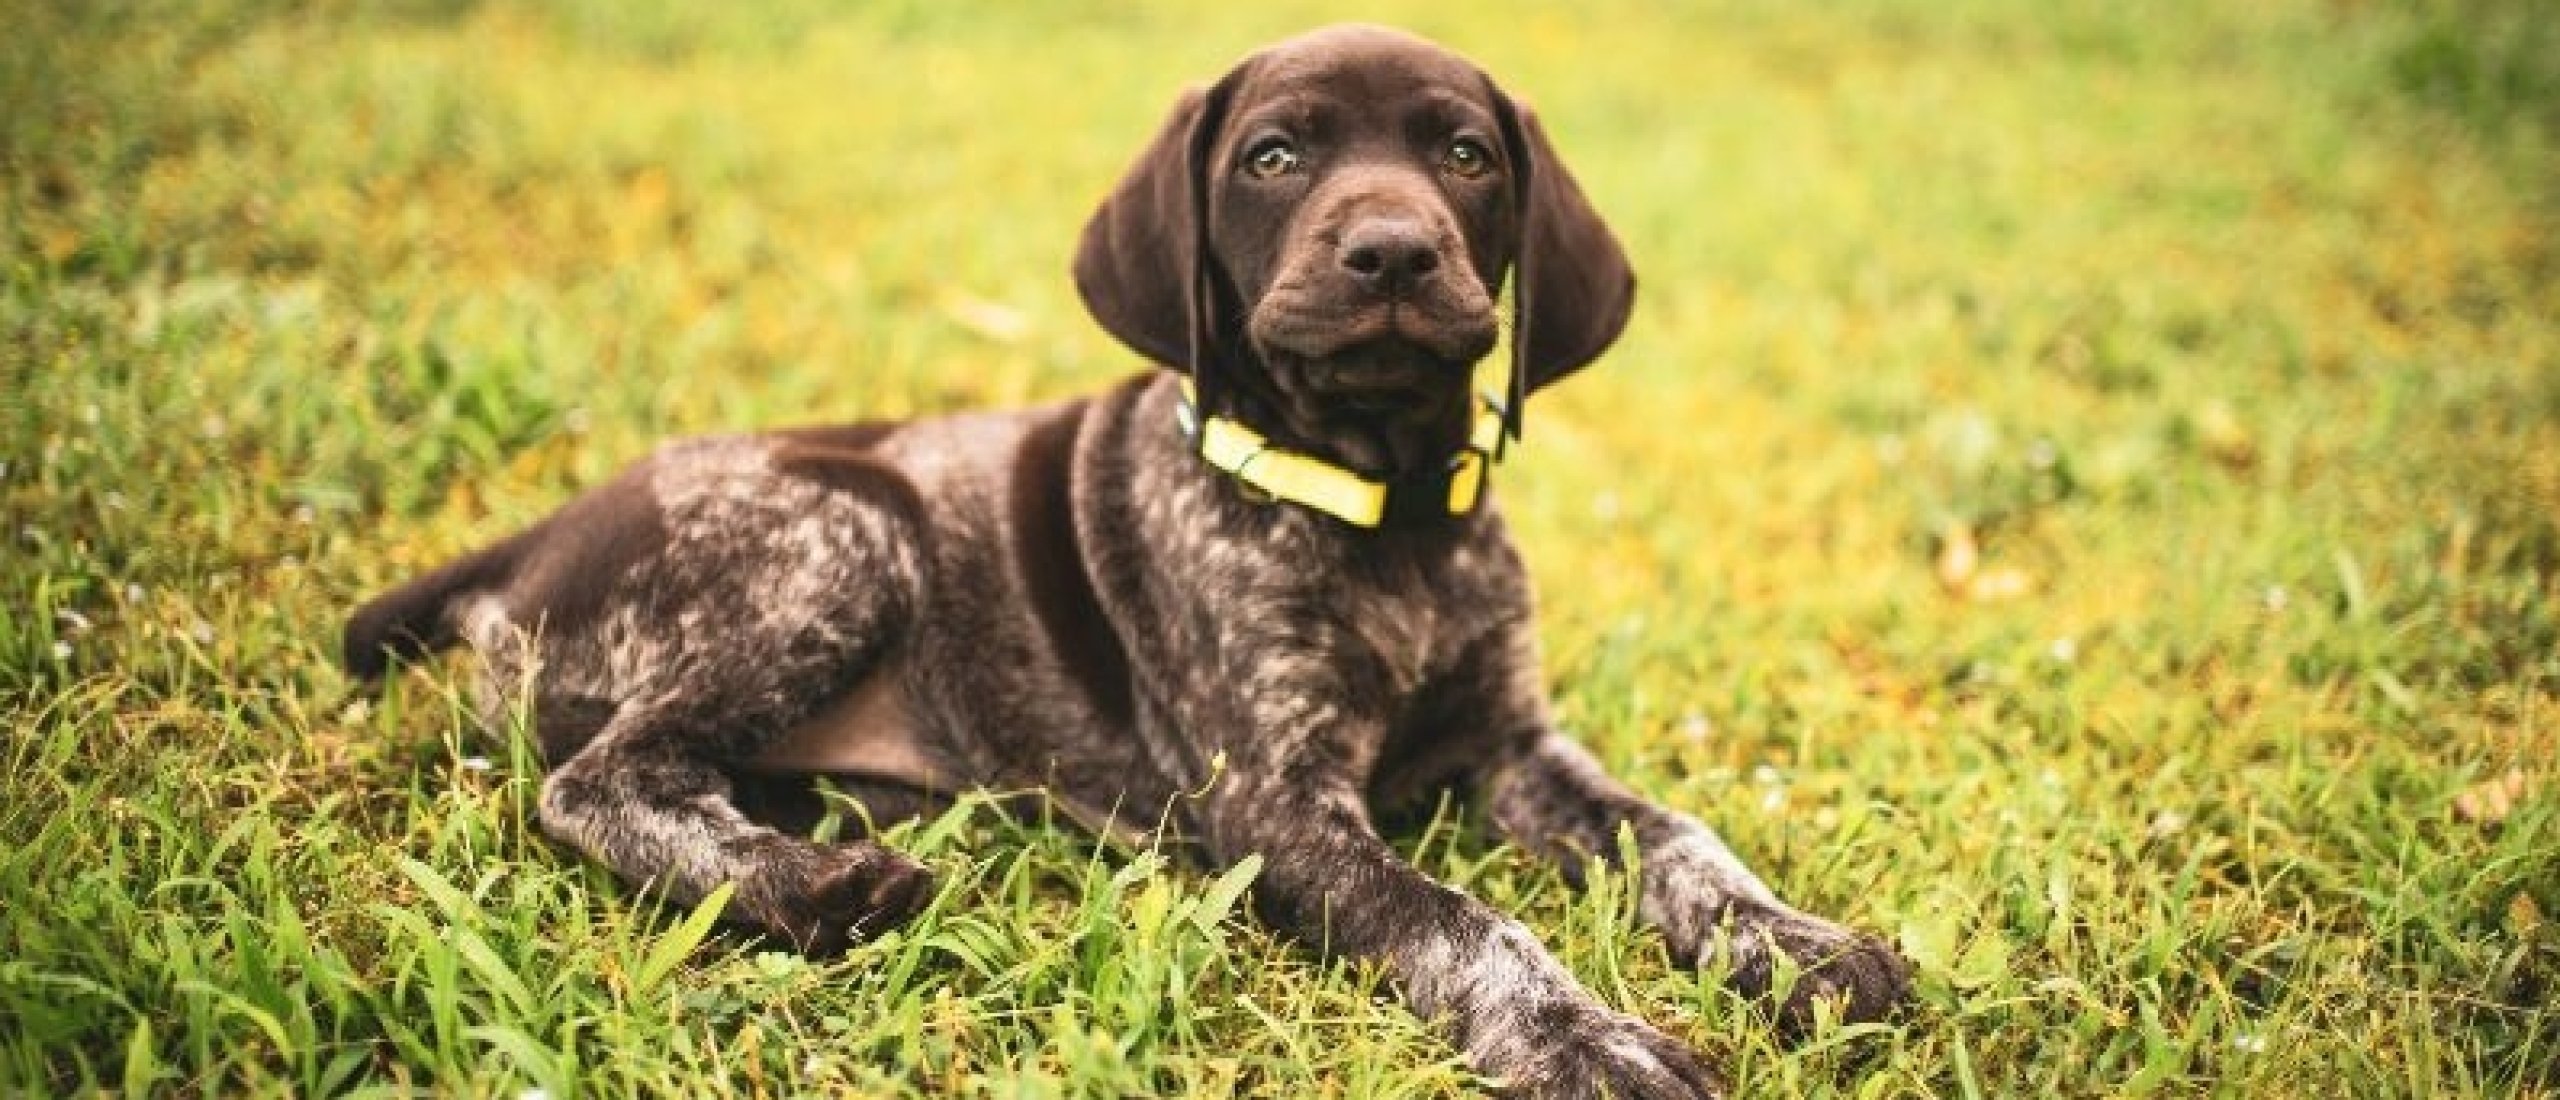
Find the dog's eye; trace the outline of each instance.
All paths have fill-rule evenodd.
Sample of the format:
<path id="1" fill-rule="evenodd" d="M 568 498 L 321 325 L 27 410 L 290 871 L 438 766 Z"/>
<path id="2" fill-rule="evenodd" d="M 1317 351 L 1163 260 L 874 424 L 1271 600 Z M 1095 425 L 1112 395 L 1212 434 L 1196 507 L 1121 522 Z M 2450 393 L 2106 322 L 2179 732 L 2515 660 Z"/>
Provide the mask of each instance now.
<path id="1" fill-rule="evenodd" d="M 1274 138 L 1257 144 L 1247 155 L 1245 165 L 1248 172 L 1258 178 L 1269 179 L 1295 171 L 1303 164 L 1302 157 L 1296 148 L 1286 140 Z"/>
<path id="2" fill-rule="evenodd" d="M 1471 179 L 1485 175 L 1493 166 L 1491 153 L 1482 143 L 1470 138 L 1459 138 L 1450 144 L 1443 157 L 1443 164 L 1446 170 L 1455 175 Z"/>

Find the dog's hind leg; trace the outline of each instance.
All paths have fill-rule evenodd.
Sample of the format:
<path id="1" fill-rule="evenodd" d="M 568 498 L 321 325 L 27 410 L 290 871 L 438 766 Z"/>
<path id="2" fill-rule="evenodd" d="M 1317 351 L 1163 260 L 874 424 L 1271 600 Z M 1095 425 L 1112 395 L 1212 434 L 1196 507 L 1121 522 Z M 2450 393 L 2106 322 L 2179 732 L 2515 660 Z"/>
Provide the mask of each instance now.
<path id="1" fill-rule="evenodd" d="M 736 884 L 729 915 L 813 955 L 830 954 L 908 919 L 931 898 L 931 875 L 919 863 L 869 840 L 819 845 L 752 821 L 736 807 L 730 776 L 713 762 L 688 754 L 682 747 L 712 740 L 686 728 L 693 718 L 667 708 L 627 703 L 590 744 L 547 776 L 540 798 L 540 821 L 546 834 L 599 860 L 629 881 L 648 884 L 673 903 L 694 905 L 724 883 Z"/>
<path id="2" fill-rule="evenodd" d="M 677 904 L 695 904 L 726 883 L 737 889 L 727 915 L 817 955 L 905 918 L 928 897 L 930 878 L 918 864 L 869 840 L 822 846 L 756 821 L 741 809 L 733 775 L 855 685 L 894 675 L 882 665 L 908 631 L 921 582 L 914 488 L 862 451 L 791 440 L 726 436 L 673 445 L 549 521 L 555 536 L 527 549 L 502 590 L 456 604 L 454 631 L 485 657 L 494 697 L 528 704 L 550 770 L 539 801 L 544 832 Z"/>

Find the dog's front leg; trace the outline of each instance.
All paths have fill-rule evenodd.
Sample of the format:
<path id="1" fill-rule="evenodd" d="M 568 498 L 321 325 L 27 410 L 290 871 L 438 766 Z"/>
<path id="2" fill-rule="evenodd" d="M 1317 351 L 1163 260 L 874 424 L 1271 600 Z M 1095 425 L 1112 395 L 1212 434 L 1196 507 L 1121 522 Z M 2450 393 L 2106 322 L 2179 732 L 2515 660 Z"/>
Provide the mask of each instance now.
<path id="1" fill-rule="evenodd" d="M 1777 1011 L 1781 1030 L 1793 1036 L 1810 1027 L 1816 999 L 1836 999 L 1846 1020 L 1878 1019 L 1909 995 L 1911 965 L 1881 941 L 1789 907 L 1738 859 L 1708 827 L 1693 818 L 1643 800 L 1612 778 L 1586 750 L 1550 727 L 1521 741 L 1486 766 L 1480 778 L 1496 828 L 1525 847 L 1561 860 L 1569 875 L 1578 878 L 1585 859 L 1617 860 L 1619 827 L 1632 831 L 1641 869 L 1639 916 L 1661 930 L 1675 959 L 1693 966 L 1710 954 L 1721 936 L 1732 956 L 1732 985 L 1749 996 L 1768 992 L 1774 973 L 1773 948 L 1801 964 L 1805 971 Z"/>
<path id="2" fill-rule="evenodd" d="M 1265 860 L 1255 887 L 1256 906 L 1271 922 L 1322 951 L 1383 961 L 1417 1014 L 1444 1022 L 1474 1065 L 1522 1096 L 1694 1097 L 1720 1095 L 1723 1087 L 1691 1051 L 1639 1020 L 1595 1001 L 1523 926 L 1467 895 L 1431 880 L 1402 860 L 1376 835 L 1356 787 L 1322 765 L 1303 759 L 1234 763 L 1214 788 L 1204 816 L 1211 848 L 1223 864 L 1257 853 Z"/>

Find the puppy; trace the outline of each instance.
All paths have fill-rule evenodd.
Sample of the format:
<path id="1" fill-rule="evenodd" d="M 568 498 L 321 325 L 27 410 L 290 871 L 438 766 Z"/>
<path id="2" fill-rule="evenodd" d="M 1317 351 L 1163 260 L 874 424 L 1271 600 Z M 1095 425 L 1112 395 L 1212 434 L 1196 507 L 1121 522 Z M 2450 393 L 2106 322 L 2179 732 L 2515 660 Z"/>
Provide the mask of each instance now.
<path id="1" fill-rule="evenodd" d="M 840 776 L 878 811 L 973 787 L 1040 787 L 1082 821 L 1173 829 L 1212 867 L 1263 857 L 1253 901 L 1263 917 L 1314 946 L 1383 962 L 1414 1011 L 1440 1021 L 1474 1064 L 1525 1095 L 1697 1096 L 1719 1091 L 1720 1079 L 1684 1045 L 1590 997 L 1521 924 L 1403 863 L 1373 829 L 1372 811 L 1454 786 L 1470 791 L 1503 837 L 1578 870 L 1634 837 L 1641 913 L 1683 963 L 1728 951 L 1737 986 L 1765 991 L 1778 952 L 1806 968 L 1778 1017 L 1794 1028 L 1827 996 L 1851 1019 L 1875 1019 L 1906 996 L 1910 967 L 1882 943 L 1788 907 L 1699 821 L 1631 794 L 1555 725 L 1540 683 L 1527 578 L 1486 485 L 1529 394 L 1588 365 L 1624 328 L 1634 287 L 1627 259 L 1528 110 L 1462 58 L 1402 33 L 1354 25 L 1271 45 L 1182 101 L 1085 229 L 1073 273 L 1102 327 L 1158 367 L 1097 396 L 1026 410 L 704 439 L 670 446 L 525 531 L 384 596 L 353 616 L 344 658 L 358 676 L 459 641 L 480 652 L 491 683 L 527 706 L 548 770 L 538 812 L 545 833 L 681 903 L 734 883 L 731 916 L 818 954 L 906 919 L 931 895 L 927 871 L 872 839 L 816 844 L 741 809 L 741 792 L 775 774 Z M 1479 399 L 1471 373 L 1496 346 L 1504 281 L 1513 291 L 1508 393 Z"/>

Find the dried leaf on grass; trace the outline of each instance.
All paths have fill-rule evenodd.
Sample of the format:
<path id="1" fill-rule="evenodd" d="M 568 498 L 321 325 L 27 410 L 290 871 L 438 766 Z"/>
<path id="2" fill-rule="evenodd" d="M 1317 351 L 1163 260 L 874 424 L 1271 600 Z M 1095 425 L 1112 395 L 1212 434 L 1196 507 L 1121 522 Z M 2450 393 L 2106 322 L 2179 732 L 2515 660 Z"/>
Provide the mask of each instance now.
<path id="1" fill-rule="evenodd" d="M 941 304 L 944 314 L 965 329 L 997 343 L 1016 343 L 1031 333 L 1033 325 L 1030 316 L 1018 308 L 958 291 L 946 292 Z"/>
<path id="2" fill-rule="evenodd" d="M 1983 568 L 1978 540 L 1970 526 L 1963 523 L 1952 523 L 1941 532 L 1935 567 L 1937 578 L 1945 589 L 1952 594 L 1973 602 L 1998 602 L 2025 595 L 2034 588 L 2034 580 L 2025 571 L 2011 567 Z"/>
<path id="3" fill-rule="evenodd" d="M 2512 897 L 2507 909 L 2506 924 L 2508 931 L 2520 938 L 2530 937 L 2540 928 L 2544 919 L 2539 907 L 2530 893 L 2520 891 Z"/>
<path id="4" fill-rule="evenodd" d="M 2505 773 L 2474 784 L 2455 797 L 2453 809 L 2457 819 L 2478 824 L 2490 825 L 2502 822 L 2531 791 L 2531 781 L 2522 769 L 2511 769 Z"/>
<path id="5" fill-rule="evenodd" d="M 2214 401 L 2206 404 L 2197 412 L 2194 425 L 2198 442 L 2206 455 L 2225 467 L 2236 471 L 2247 469 L 2255 464 L 2258 456 L 2258 448 L 2253 436 L 2232 408 L 2224 402 Z"/>
<path id="6" fill-rule="evenodd" d="M 1979 546 L 1970 526 L 1960 523 L 1947 525 L 1941 533 L 1936 564 L 1937 579 L 1951 590 L 1959 590 L 1973 578 L 1979 569 Z"/>

